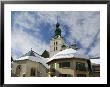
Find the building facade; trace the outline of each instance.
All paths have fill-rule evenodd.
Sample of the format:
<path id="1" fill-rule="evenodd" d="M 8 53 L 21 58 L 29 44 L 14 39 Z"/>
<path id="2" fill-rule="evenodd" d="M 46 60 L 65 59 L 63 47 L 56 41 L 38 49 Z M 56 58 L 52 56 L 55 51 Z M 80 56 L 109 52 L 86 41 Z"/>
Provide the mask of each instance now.
<path id="1" fill-rule="evenodd" d="M 58 53 L 52 57 L 50 59 L 48 62 L 50 69 L 49 68 L 49 73 L 48 73 L 50 77 L 89 77 L 90 75 L 91 69 L 90 60 L 85 57 L 84 58 L 79 56 L 75 56 L 77 55 L 77 53 L 74 49 L 70 48 L 65 50 L 64 50 Z"/>
<path id="2" fill-rule="evenodd" d="M 13 74 L 19 77 L 47 77 L 48 76 L 47 72 L 48 68 L 48 64 L 47 66 L 46 63 L 44 59 L 33 51 L 32 50 L 30 51 L 24 55 L 20 58 L 13 61 L 12 66 L 12 76 Z"/>
<path id="3" fill-rule="evenodd" d="M 95 77 L 100 77 L 100 64 L 92 64 L 92 76 Z"/>

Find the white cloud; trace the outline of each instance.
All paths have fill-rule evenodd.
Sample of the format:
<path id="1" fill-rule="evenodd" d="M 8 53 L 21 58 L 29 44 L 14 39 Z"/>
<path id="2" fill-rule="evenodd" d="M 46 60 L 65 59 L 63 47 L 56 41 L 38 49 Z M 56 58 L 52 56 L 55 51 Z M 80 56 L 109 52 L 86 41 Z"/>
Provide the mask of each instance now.
<path id="1" fill-rule="evenodd" d="M 34 25 L 35 27 L 36 21 L 34 17 L 34 16 L 31 15 L 27 12 L 19 12 L 19 14 L 15 14 L 14 18 L 14 22 L 15 24 L 19 24 L 19 25 L 28 29 L 30 29 L 31 27 L 31 30 Z"/>
<path id="2" fill-rule="evenodd" d="M 52 12 L 44 11 L 40 11 L 42 12 L 38 12 L 38 16 L 39 16 L 41 21 L 48 23 L 52 24 L 50 23 L 56 23 L 57 19 L 56 21 L 57 17 L 57 12 Z"/>
<path id="3" fill-rule="evenodd" d="M 80 12 L 82 13 L 78 12 L 71 12 L 70 15 L 65 14 L 64 18 L 62 19 L 63 23 L 67 24 L 70 28 L 69 29 L 71 33 L 69 37 L 67 37 L 68 41 L 70 41 L 72 43 L 75 38 L 77 41 L 80 41 L 80 43 L 83 47 L 84 49 L 82 50 L 85 50 L 87 48 L 91 48 L 91 50 L 89 54 L 94 55 L 98 54 L 96 55 L 98 55 L 100 51 L 100 43 L 99 41 L 101 40 L 99 40 L 96 42 L 94 42 L 94 38 L 97 33 L 97 32 L 101 31 L 99 30 L 100 28 L 100 16 L 99 12 Z M 98 44 L 94 47 L 90 47 L 91 45 L 91 43 L 93 43 Z M 82 24 L 79 23 L 82 21 Z M 98 36 L 97 39 L 99 39 L 99 38 Z"/>
<path id="4" fill-rule="evenodd" d="M 92 56 L 97 57 L 99 56 L 100 58 L 100 46 L 98 42 L 97 42 L 95 46 L 90 48 L 92 49 L 91 50 L 88 55 L 92 55 L 90 56 L 94 55 Z"/>
<path id="5" fill-rule="evenodd" d="M 47 43 L 46 45 L 46 43 L 41 41 L 41 40 L 37 38 L 32 36 L 32 35 L 27 34 L 26 32 L 22 31 L 22 29 L 16 29 L 16 30 L 12 32 L 12 44 L 11 44 L 13 49 L 16 51 L 21 52 L 23 54 L 24 54 L 29 51 L 30 51 L 31 48 L 35 51 L 40 54 L 46 49 L 49 50 L 49 47 Z"/>
<path id="6" fill-rule="evenodd" d="M 41 12 L 34 12 L 34 14 L 30 14 L 27 12 L 22 12 L 18 15 L 15 15 L 15 19 L 13 27 L 16 31 L 12 32 L 12 48 L 16 49 L 20 49 L 18 50 L 23 52 L 21 53 L 24 53 L 30 49 L 31 48 L 39 53 L 40 51 L 41 53 L 41 49 L 49 49 L 49 44 L 45 44 L 47 43 L 41 41 L 39 38 L 42 35 L 39 33 L 40 29 L 38 28 L 41 23 L 47 24 L 48 23 L 50 24 L 51 28 L 48 30 L 52 33 L 55 28 L 55 25 L 57 21 L 57 16 L 59 17 L 58 21 L 59 21 L 61 26 L 60 26 L 62 30 L 62 34 L 64 35 L 66 34 L 63 30 L 63 25 L 67 25 L 69 27 L 68 30 L 70 33 L 70 35 L 65 39 L 71 43 L 76 39 L 76 40 L 80 42 L 80 43 L 83 47 L 84 48 L 80 50 L 84 53 L 86 52 L 86 48 L 89 48 L 90 44 L 93 43 L 97 44 L 96 46 L 92 47 L 91 46 L 91 51 L 87 54 L 92 55 L 94 55 L 99 54 L 100 48 L 100 43 L 99 41 L 100 35 L 98 35 L 97 40 L 96 42 L 92 42 L 94 41 L 94 36 L 96 35 L 100 28 L 100 16 L 99 12 L 48 12 L 44 11 L 46 12 L 39 11 Z M 38 36 L 36 37 L 32 36 L 23 31 L 24 27 L 28 29 L 33 29 L 35 32 L 32 34 Z M 18 24 L 23 27 L 16 27 L 15 24 Z M 96 54 L 93 53 L 96 52 Z"/>

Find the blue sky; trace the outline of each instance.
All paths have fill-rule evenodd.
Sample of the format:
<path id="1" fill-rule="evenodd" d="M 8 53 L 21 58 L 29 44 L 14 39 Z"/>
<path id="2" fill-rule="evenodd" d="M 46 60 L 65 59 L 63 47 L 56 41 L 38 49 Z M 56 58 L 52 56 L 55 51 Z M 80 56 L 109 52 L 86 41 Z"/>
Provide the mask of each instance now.
<path id="1" fill-rule="evenodd" d="M 100 56 L 100 12 L 98 11 L 12 11 L 11 14 L 11 25 L 12 29 L 11 36 L 11 50 L 12 56 L 17 58 L 21 56 L 27 52 L 31 50 L 31 48 L 35 51 L 40 54 L 45 50 L 49 51 L 50 43 L 51 38 L 54 36 L 55 26 L 56 22 L 57 24 L 57 18 L 60 25 L 60 27 L 62 31 L 62 36 L 64 37 L 65 41 L 68 45 L 71 45 L 76 39 L 79 49 L 80 52 L 89 56 Z"/>

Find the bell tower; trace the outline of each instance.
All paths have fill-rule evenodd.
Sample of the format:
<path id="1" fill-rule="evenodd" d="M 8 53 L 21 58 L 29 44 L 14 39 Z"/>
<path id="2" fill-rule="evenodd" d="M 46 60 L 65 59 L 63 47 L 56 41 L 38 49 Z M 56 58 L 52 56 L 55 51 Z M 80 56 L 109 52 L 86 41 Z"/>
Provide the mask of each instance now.
<path id="1" fill-rule="evenodd" d="M 55 32 L 55 33 L 54 37 L 50 40 L 50 57 L 51 57 L 60 51 L 64 50 L 66 47 L 64 40 L 64 39 L 61 35 L 61 31 L 60 27 L 59 29 L 60 25 L 57 21 Z"/>

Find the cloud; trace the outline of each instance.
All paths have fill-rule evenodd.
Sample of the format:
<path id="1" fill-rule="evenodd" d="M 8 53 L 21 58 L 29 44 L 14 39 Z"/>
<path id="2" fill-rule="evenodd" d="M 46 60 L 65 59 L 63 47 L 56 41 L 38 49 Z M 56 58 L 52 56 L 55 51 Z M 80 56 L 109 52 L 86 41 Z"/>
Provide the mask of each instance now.
<path id="1" fill-rule="evenodd" d="M 30 35 L 27 33 L 23 31 L 21 30 L 23 29 L 16 29 L 16 30 L 12 32 L 12 42 L 11 47 L 12 45 L 12 50 L 14 50 L 15 55 L 13 56 L 19 57 L 26 53 L 26 52 L 30 51 L 31 48 L 35 51 L 40 54 L 46 49 L 47 50 L 49 50 L 49 45 L 44 42 L 43 42 L 38 38 L 34 37 L 31 35 Z M 16 52 L 19 53 L 19 52 L 22 54 L 18 55 L 16 53 Z"/>
<path id="2" fill-rule="evenodd" d="M 91 49 L 90 52 L 87 53 L 90 55 L 96 55 L 95 51 L 96 52 L 99 52 L 100 51 L 99 46 L 100 48 L 100 40 L 99 40 L 96 42 L 94 42 L 94 37 L 96 36 L 97 32 L 100 32 L 100 12 L 71 12 L 70 15 L 66 14 L 65 15 L 62 21 L 64 22 L 62 23 L 66 23 L 69 27 L 70 34 L 67 38 L 70 43 L 73 43 L 75 39 L 76 40 L 79 41 L 81 45 L 83 50 L 87 50 L 89 48 Z M 92 47 L 91 45 L 92 43 L 97 44 L 96 47 Z M 100 39 L 98 36 L 97 39 Z M 94 50 L 94 51 L 92 50 L 93 48 Z M 74 15 L 71 15 L 72 14 Z"/>
<path id="3" fill-rule="evenodd" d="M 17 12 L 16 14 L 15 12 L 14 19 L 14 24 L 18 24 L 19 26 L 24 27 L 27 29 L 32 29 L 32 27 L 36 24 L 35 20 L 36 21 L 33 15 L 32 15 L 27 12 Z"/>
<path id="4" fill-rule="evenodd" d="M 71 44 L 76 40 L 79 42 L 80 46 L 81 46 L 80 51 L 85 54 L 86 53 L 91 56 L 98 55 L 100 54 L 100 12 L 96 11 L 75 11 L 77 12 L 71 11 L 63 11 L 59 12 L 55 11 L 42 11 L 36 12 L 38 11 L 33 11 L 31 12 L 13 12 L 11 13 L 15 15 L 11 17 L 13 18 L 12 30 L 12 49 L 13 49 L 20 53 L 20 52 L 23 54 L 28 51 L 29 51 L 31 47 L 32 49 L 39 53 L 43 53 L 41 52 L 46 49 L 49 50 L 49 43 L 46 43 L 45 39 L 46 41 L 47 36 L 43 36 L 43 35 L 47 35 L 46 34 L 42 34 L 41 30 L 43 29 L 46 32 L 44 33 L 50 32 L 51 37 L 47 38 L 50 40 L 52 37 L 54 33 L 55 27 L 55 25 L 57 21 L 57 16 L 58 18 L 58 22 L 60 22 L 60 27 L 62 31 L 62 34 L 67 42 Z M 98 34 L 96 38 L 96 36 L 97 32 Z M 45 28 L 42 26 L 46 26 Z M 42 35 L 43 37 L 43 39 L 42 40 Z M 87 49 L 90 48 L 90 50 Z M 90 52 L 87 52 L 88 51 Z"/>
<path id="5" fill-rule="evenodd" d="M 37 19 L 35 19 L 36 13 L 35 11 L 34 15 L 32 15 L 28 12 L 12 12 L 14 13 L 11 13 L 15 15 L 11 18 L 13 18 L 12 30 L 12 34 L 11 38 L 12 36 L 11 42 L 12 42 L 11 46 L 12 50 L 12 54 L 14 57 L 18 57 L 29 51 L 31 48 L 35 51 L 40 54 L 46 49 L 46 50 L 50 50 L 49 49 L 48 43 L 47 45 L 46 43 L 41 41 L 40 38 L 42 35 L 38 32 L 40 32 L 40 29 L 38 27 L 40 22 L 37 21 Z M 29 31 L 26 30 L 35 31 L 31 33 Z"/>

